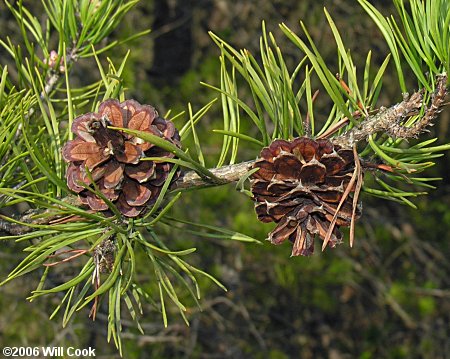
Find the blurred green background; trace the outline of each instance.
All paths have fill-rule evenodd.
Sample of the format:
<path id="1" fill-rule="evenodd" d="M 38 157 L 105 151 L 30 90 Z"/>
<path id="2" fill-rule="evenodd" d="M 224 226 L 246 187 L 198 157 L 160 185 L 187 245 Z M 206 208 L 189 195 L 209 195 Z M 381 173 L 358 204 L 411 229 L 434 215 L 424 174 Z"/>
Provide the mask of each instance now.
<path id="1" fill-rule="evenodd" d="M 226 293 L 207 280 L 202 282 L 202 312 L 192 302 L 188 310 L 189 328 L 172 308 L 168 327 L 164 329 L 159 311 L 152 307 L 145 308 L 141 323 L 146 335 L 139 334 L 130 318 L 123 323 L 124 358 L 131 358 L 446 358 L 450 356 L 450 160 L 447 156 L 437 159 L 437 165 L 428 171 L 428 177 L 443 177 L 434 191 L 415 200 L 417 211 L 398 204 L 364 196 L 363 216 L 357 224 L 355 245 L 350 249 L 347 243 L 332 250 L 318 251 L 310 258 L 290 258 L 290 245 L 273 246 L 266 242 L 261 245 L 250 245 L 197 238 L 171 228 L 160 227 L 161 234 L 172 249 L 198 248 L 191 259 L 196 265 L 220 279 L 228 289 Z M 262 19 L 266 22 L 286 56 L 294 63 L 301 54 L 278 32 L 278 24 L 284 22 L 300 34 L 298 21 L 303 20 L 324 57 L 332 65 L 336 60 L 334 41 L 323 13 L 323 6 L 327 7 L 358 65 L 362 65 L 369 50 L 375 63 L 380 64 L 388 52 L 382 35 L 354 0 L 284 0 L 242 1 L 210 0 L 151 0 L 140 2 L 125 18 L 111 39 L 120 39 L 147 28 L 153 28 L 151 34 L 106 54 L 117 64 L 130 47 L 131 53 L 124 76 L 128 98 L 155 105 L 162 115 L 171 108 L 175 113 L 186 109 L 188 101 L 196 110 L 218 95 L 199 83 L 219 84 L 219 51 L 206 33 L 210 29 L 236 47 L 257 53 Z M 59 298 L 42 298 L 32 303 L 25 300 L 39 278 L 39 273 L 33 273 L 0 289 L 0 346 L 54 346 L 95 347 L 97 358 L 119 357 L 114 346 L 106 342 L 106 315 L 101 310 L 95 322 L 89 321 L 87 308 L 65 329 L 57 319 L 49 322 L 48 318 Z M 274 225 L 264 225 L 256 220 L 252 202 L 230 186 L 185 193 L 174 212 L 174 216 L 233 229 L 263 240 Z M 220 152 L 221 138 L 210 131 L 221 126 L 220 106 L 216 104 L 199 125 L 199 135 L 207 162 L 213 166 Z M 21 244 L 0 242 L 0 272 L 2 279 L 23 256 Z M 81 84 L 99 77 L 96 63 L 80 60 L 71 75 L 71 82 Z M 2 37 L 9 35 L 15 43 L 20 41 L 19 28 L 2 1 L 0 7 L 0 26 Z M 379 104 L 387 105 L 402 100 L 394 67 L 389 66 L 392 86 L 386 80 Z M 449 142 L 450 111 L 444 110 L 428 137 L 439 137 L 439 143 Z M 325 117 L 331 105 L 323 92 L 316 105 L 317 117 Z M 241 149 L 240 160 L 254 159 L 260 149 L 251 146 Z M 386 15 L 395 12 L 391 1 L 372 1 Z M 38 1 L 29 1 L 29 7 L 37 16 L 43 12 Z M 150 275 L 142 261 L 138 276 L 145 278 Z M 0 50 L 0 64 L 11 62 L 4 50 Z M 413 91 L 416 86 L 411 76 L 409 87 Z M 70 276 L 66 267 L 59 275 Z"/>

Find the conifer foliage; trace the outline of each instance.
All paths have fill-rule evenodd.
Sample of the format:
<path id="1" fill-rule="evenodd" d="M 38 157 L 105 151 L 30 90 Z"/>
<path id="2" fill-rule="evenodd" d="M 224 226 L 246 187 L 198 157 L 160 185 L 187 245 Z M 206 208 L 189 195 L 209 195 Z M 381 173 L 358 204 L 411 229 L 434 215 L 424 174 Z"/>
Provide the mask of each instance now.
<path id="1" fill-rule="evenodd" d="M 324 12 L 334 38 L 338 65 L 328 65 L 302 22 L 302 35 L 280 23 L 281 36 L 297 51 L 295 65 L 286 60 L 274 34 L 267 32 L 263 22 L 259 55 L 235 48 L 214 33 L 209 33 L 220 52 L 220 70 L 215 84 L 205 84 L 215 99 L 199 108 L 189 103 L 183 113 L 159 115 L 155 108 L 129 98 L 123 83 L 129 51 L 118 64 L 104 55 L 108 50 L 150 33 L 146 30 L 119 41 L 108 37 L 138 0 L 82 0 L 64 1 L 42 0 L 45 21 L 41 21 L 20 2 L 5 1 L 23 37 L 20 46 L 1 34 L 0 44 L 12 58 L 8 66 L 0 63 L 0 239 L 27 244 L 21 259 L 1 281 L 0 286 L 33 272 L 41 276 L 29 299 L 52 295 L 58 301 L 51 318 L 60 315 L 64 326 L 87 305 L 94 320 L 98 311 L 107 311 L 108 337 L 122 354 L 122 316 L 128 315 L 142 334 L 139 318 L 143 313 L 143 302 L 151 303 L 167 327 L 169 302 L 188 324 L 186 296 L 199 305 L 201 280 L 208 279 L 224 290 L 223 284 L 209 273 L 191 263 L 190 255 L 198 248 L 173 249 L 174 242 L 163 238 L 167 228 L 205 238 L 254 244 L 260 240 L 215 223 L 200 223 L 170 215 L 174 206 L 182 205 L 182 192 L 233 183 L 255 203 L 256 214 L 261 222 L 276 222 L 267 237 L 272 243 L 293 242 L 292 256 L 313 254 L 316 237 L 322 240 L 322 250 L 345 241 L 342 229 L 350 226 L 349 245 L 354 243 L 356 221 L 362 214 L 360 193 L 415 207 L 413 199 L 433 187 L 426 171 L 450 144 L 432 145 L 436 139 L 421 138 L 446 105 L 450 59 L 450 0 L 408 0 L 393 0 L 398 14 L 386 17 L 367 0 L 357 2 L 377 24 L 391 52 L 379 66 L 372 64 L 369 52 L 364 65 L 355 64 L 329 12 Z M 224 136 L 221 150 L 212 169 L 207 164 L 212 160 L 202 152 L 203 143 L 197 125 L 213 106 L 220 106 L 224 126 L 214 131 Z M 377 101 L 386 84 L 383 80 L 390 61 L 398 76 L 399 98 L 386 107 Z M 97 64 L 89 83 L 77 88 L 69 74 L 87 57 Z M 323 118 L 314 111 L 318 84 L 332 104 Z M 406 88 L 405 76 L 418 80 L 414 89 Z M 62 273 L 65 268 L 71 268 L 60 282 L 48 279 Z"/>

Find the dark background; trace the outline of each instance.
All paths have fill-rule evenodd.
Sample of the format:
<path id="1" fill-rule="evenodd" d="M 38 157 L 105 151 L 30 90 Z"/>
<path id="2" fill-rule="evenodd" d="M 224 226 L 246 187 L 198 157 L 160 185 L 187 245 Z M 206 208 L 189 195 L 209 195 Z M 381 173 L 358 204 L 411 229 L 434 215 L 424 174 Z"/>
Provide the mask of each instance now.
<path id="1" fill-rule="evenodd" d="M 289 244 L 276 247 L 265 242 L 261 245 L 250 245 L 197 238 L 162 227 L 161 233 L 171 249 L 198 248 L 191 259 L 198 266 L 218 277 L 229 288 L 226 293 L 206 280 L 202 282 L 202 313 L 193 305 L 188 307 L 189 328 L 174 310 L 169 309 L 169 327 L 163 328 L 160 314 L 152 307 L 145 308 L 141 322 L 146 334 L 140 335 L 129 318 L 124 319 L 124 358 L 445 358 L 450 356 L 450 268 L 448 263 L 450 236 L 450 199 L 449 156 L 437 159 L 437 165 L 427 172 L 428 177 L 442 177 L 435 190 L 415 200 L 418 210 L 364 195 L 363 217 L 358 222 L 354 248 L 344 244 L 333 250 L 318 251 L 311 258 L 290 258 Z M 125 77 L 128 98 L 155 105 L 162 114 L 171 108 L 176 112 L 185 109 L 188 101 L 198 109 L 217 95 L 199 84 L 200 80 L 216 85 L 219 81 L 219 51 L 206 32 L 211 30 L 236 46 L 257 54 L 263 19 L 292 65 L 301 54 L 279 33 L 278 23 L 284 22 L 300 34 L 299 19 L 304 21 L 322 54 L 332 66 L 336 61 L 336 49 L 323 12 L 324 4 L 332 16 L 357 65 L 363 66 L 367 52 L 371 49 L 374 64 L 381 64 L 388 51 L 380 32 L 354 0 L 296 1 L 155 0 L 141 2 L 130 12 L 110 39 L 122 38 L 149 27 L 153 29 L 150 35 L 106 54 L 116 63 L 120 62 L 128 48 L 132 50 Z M 96 347 L 97 358 L 117 356 L 113 345 L 106 342 L 106 310 L 100 312 L 95 323 L 88 320 L 88 310 L 80 312 L 76 320 L 63 330 L 57 318 L 50 322 L 48 318 L 59 298 L 46 298 L 30 303 L 24 299 L 36 285 L 40 273 L 33 273 L 0 289 L 0 346 L 53 346 Z M 272 226 L 256 221 L 251 201 L 228 186 L 188 193 L 183 196 L 173 214 L 182 218 L 234 229 L 263 240 Z M 220 136 L 209 134 L 211 129 L 220 128 L 221 114 L 217 105 L 201 122 L 199 133 L 207 159 L 212 167 L 220 149 Z M 2 279 L 23 256 L 20 245 L 2 242 L 0 246 L 0 272 Z M 70 81 L 79 85 L 99 77 L 95 62 L 82 60 L 74 66 Z M 401 101 L 396 74 L 391 63 L 379 105 Z M 9 36 L 16 42 L 20 41 L 18 26 L 2 2 L 0 8 L 1 37 Z M 444 110 L 428 137 L 439 137 L 438 143 L 449 142 L 449 110 Z M 331 103 L 322 92 L 317 103 L 318 118 L 326 116 Z M 242 160 L 254 159 L 260 149 L 248 147 L 239 154 Z M 372 1 L 387 15 L 395 11 L 390 1 Z M 142 261 L 138 276 L 151 277 L 151 270 Z M 12 63 L 4 50 L 0 48 L 0 64 Z M 29 2 L 37 17 L 43 12 L 38 2 Z M 417 86 L 410 75 L 409 87 L 413 91 Z"/>

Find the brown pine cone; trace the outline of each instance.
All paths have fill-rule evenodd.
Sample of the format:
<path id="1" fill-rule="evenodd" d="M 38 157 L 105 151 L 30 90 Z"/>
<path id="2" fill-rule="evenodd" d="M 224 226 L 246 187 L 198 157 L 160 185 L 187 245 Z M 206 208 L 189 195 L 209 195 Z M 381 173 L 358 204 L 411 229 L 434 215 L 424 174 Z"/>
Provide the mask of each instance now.
<path id="1" fill-rule="evenodd" d="M 253 167 L 260 169 L 251 176 L 251 188 L 258 218 L 261 222 L 274 222 L 278 224 L 274 230 L 269 233 L 269 240 L 274 244 L 279 244 L 288 239 L 294 244 L 292 252 L 292 256 L 305 255 L 312 255 L 314 248 L 313 236 L 317 235 L 324 240 L 336 210 L 352 177 L 355 166 L 355 159 L 352 150 L 341 148 L 328 140 L 315 140 L 301 136 L 291 141 L 281 140 L 275 140 L 270 146 L 263 148 Z M 338 213 L 336 224 L 333 230 L 328 244 L 333 247 L 342 241 L 342 234 L 339 230 L 339 226 L 350 226 L 353 209 L 353 199 L 348 195 Z M 356 219 L 361 215 L 360 208 L 356 208 Z"/>
<path id="2" fill-rule="evenodd" d="M 95 211 L 106 211 L 108 207 L 104 200 L 85 188 L 82 184 L 92 187 L 86 168 L 88 169 L 94 181 L 103 195 L 109 200 L 114 203 L 122 214 L 128 217 L 137 217 L 145 207 L 155 202 L 168 175 L 174 164 L 167 162 L 156 162 L 141 160 L 145 157 L 161 157 L 174 158 L 173 154 L 141 139 L 119 131 L 108 129 L 108 126 L 127 128 L 147 132 L 160 137 L 180 147 L 180 136 L 173 123 L 158 116 L 157 112 L 152 106 L 140 104 L 134 100 L 130 100 L 120 103 L 116 100 L 110 99 L 101 103 L 97 113 L 87 113 L 76 118 L 73 122 L 71 130 L 76 135 L 75 139 L 66 143 L 62 150 L 63 158 L 70 163 L 66 174 L 68 187 L 79 195 L 81 201 Z M 173 179 L 174 181 L 180 176 L 178 172 Z"/>

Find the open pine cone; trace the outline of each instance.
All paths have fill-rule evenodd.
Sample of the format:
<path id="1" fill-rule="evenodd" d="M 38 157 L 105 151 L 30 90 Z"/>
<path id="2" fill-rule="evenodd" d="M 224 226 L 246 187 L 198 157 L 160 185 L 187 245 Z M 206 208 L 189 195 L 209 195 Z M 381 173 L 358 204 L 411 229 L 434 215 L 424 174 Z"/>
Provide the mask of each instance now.
<path id="1" fill-rule="evenodd" d="M 341 148 L 328 140 L 315 140 L 301 136 L 291 141 L 281 140 L 275 140 L 270 146 L 263 148 L 253 167 L 260 169 L 251 176 L 251 188 L 254 198 L 256 212 L 260 221 L 278 223 L 275 229 L 269 233 L 269 240 L 274 244 L 279 244 L 288 239 L 293 243 L 292 256 L 311 255 L 314 249 L 313 239 L 316 234 L 324 241 L 339 204 L 350 181 L 355 168 L 355 158 L 352 150 Z M 353 212 L 353 199 L 348 195 L 337 214 L 336 224 L 329 238 L 328 246 L 333 247 L 342 241 L 342 234 L 339 230 L 339 226 L 350 226 Z M 361 213 L 359 208 L 356 208 L 355 217 L 359 217 Z"/>
<path id="2" fill-rule="evenodd" d="M 79 195 L 81 201 L 95 211 L 106 211 L 108 207 L 104 200 L 85 188 L 80 184 L 92 185 L 86 167 L 91 174 L 93 180 L 100 191 L 107 199 L 114 203 L 122 214 L 128 217 L 137 217 L 145 207 L 155 202 L 161 190 L 162 186 L 174 164 L 167 162 L 142 161 L 142 157 L 162 157 L 173 158 L 173 154 L 141 139 L 125 133 L 107 128 L 109 126 L 127 128 L 147 132 L 160 137 L 180 147 L 180 139 L 179 134 L 173 123 L 158 116 L 157 112 L 152 106 L 140 104 L 132 99 L 121 103 L 111 99 L 101 103 L 97 113 L 87 113 L 76 118 L 73 122 L 71 130 L 77 137 L 73 140 L 67 142 L 63 148 L 62 153 L 65 160 L 70 163 L 66 173 L 68 187 Z M 172 179 L 178 179 L 179 172 Z"/>

